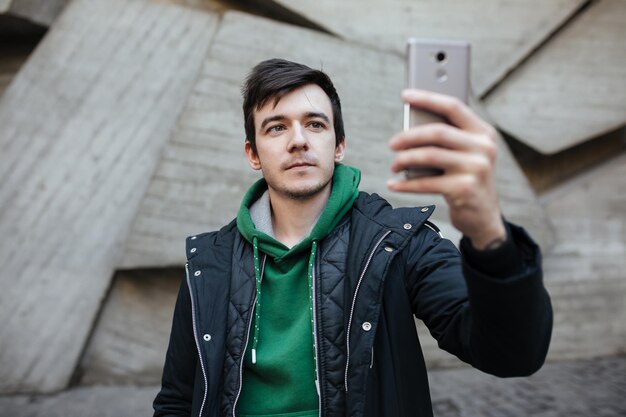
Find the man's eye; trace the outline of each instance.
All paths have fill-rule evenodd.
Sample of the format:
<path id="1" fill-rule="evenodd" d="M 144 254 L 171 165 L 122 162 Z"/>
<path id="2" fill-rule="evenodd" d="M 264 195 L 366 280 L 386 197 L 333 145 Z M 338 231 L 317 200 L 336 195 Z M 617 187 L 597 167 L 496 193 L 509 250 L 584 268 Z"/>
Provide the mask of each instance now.
<path id="1" fill-rule="evenodd" d="M 281 131 L 285 129 L 284 128 L 282 125 L 275 125 L 273 126 L 272 126 L 267 129 L 267 133 L 276 133 Z"/>
<path id="2" fill-rule="evenodd" d="M 323 123 L 315 121 L 313 121 L 309 123 L 309 126 L 314 129 L 322 129 L 326 126 Z"/>

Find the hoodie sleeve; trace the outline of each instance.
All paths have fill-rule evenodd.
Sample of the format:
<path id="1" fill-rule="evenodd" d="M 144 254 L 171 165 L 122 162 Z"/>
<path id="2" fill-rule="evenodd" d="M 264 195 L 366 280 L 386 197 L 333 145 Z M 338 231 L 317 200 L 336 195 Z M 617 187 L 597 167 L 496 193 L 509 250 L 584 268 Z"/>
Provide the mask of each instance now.
<path id="1" fill-rule="evenodd" d="M 407 286 L 414 314 L 425 323 L 441 348 L 455 355 L 464 361 L 488 373 L 503 377 L 528 375 L 538 370 L 544 362 L 550 340 L 552 325 L 552 312 L 550 300 L 542 281 L 541 258 L 538 247 L 522 228 L 508 224 L 511 242 L 503 248 L 504 254 L 519 262 L 501 262 L 498 253 L 486 254 L 471 253 L 465 260 L 452 243 L 426 228 L 413 239 L 408 248 Z"/>

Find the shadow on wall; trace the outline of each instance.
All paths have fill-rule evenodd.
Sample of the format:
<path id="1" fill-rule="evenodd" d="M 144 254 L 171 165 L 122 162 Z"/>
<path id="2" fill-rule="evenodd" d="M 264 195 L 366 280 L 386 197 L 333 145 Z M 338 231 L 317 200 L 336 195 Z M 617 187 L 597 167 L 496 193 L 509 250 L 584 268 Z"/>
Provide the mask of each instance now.
<path id="1" fill-rule="evenodd" d="M 2 95 L 15 76 L 47 31 L 45 27 L 32 23 L 27 20 L 17 17 L 6 15 L 0 15 L 0 96 Z"/>
<path id="2" fill-rule="evenodd" d="M 626 154 L 626 127 L 621 127 L 608 133 L 600 135 L 582 143 L 554 154 L 548 155 L 538 152 L 511 136 L 503 135 L 507 143 L 528 179 L 535 192 L 541 194 L 559 186 L 564 182 L 574 177 L 606 162 L 620 155 Z"/>
<path id="3" fill-rule="evenodd" d="M 72 385 L 102 385 L 123 384 L 152 385 L 159 384 L 170 332 L 174 306 L 181 280 L 185 276 L 184 268 L 166 268 L 123 271 L 118 271 L 113 279 L 111 288 L 88 341 L 79 366 L 74 375 Z"/>

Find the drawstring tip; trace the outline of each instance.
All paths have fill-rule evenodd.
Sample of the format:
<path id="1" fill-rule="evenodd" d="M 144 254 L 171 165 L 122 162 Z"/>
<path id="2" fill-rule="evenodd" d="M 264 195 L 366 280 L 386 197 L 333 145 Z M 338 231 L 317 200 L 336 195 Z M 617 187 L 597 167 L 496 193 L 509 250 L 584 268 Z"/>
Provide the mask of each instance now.
<path id="1" fill-rule="evenodd" d="M 318 396 L 320 395 L 320 391 L 319 380 L 317 379 L 315 379 L 315 383 L 318 395 Z"/>
<path id="2" fill-rule="evenodd" d="M 256 349 L 252 349 L 251 351 L 252 357 L 252 364 L 256 364 Z"/>

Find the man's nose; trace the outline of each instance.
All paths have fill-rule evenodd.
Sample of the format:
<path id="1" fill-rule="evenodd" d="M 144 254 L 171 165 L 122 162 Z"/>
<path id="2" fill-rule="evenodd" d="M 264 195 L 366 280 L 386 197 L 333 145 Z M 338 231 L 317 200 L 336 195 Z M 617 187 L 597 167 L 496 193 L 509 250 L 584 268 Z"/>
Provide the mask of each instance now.
<path id="1" fill-rule="evenodd" d="M 292 134 L 290 142 L 290 148 L 304 148 L 308 147 L 308 140 L 306 136 L 306 133 L 303 126 L 299 123 L 294 123 L 292 130 Z"/>

